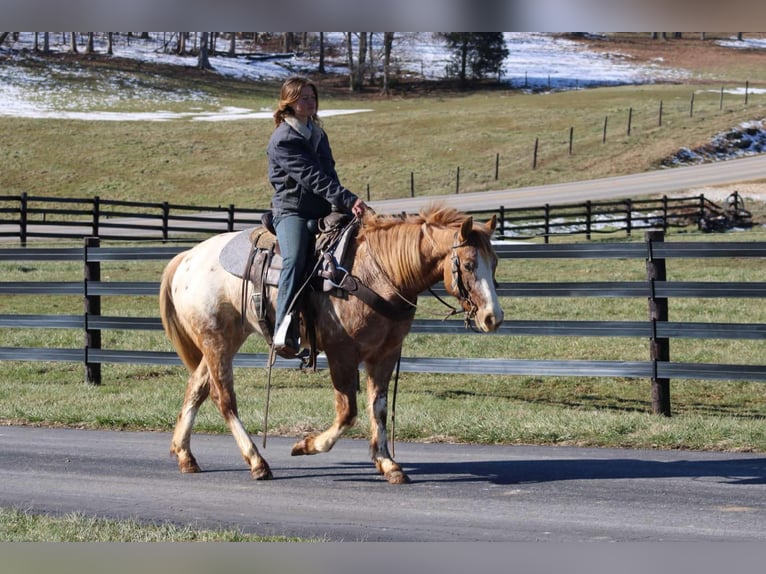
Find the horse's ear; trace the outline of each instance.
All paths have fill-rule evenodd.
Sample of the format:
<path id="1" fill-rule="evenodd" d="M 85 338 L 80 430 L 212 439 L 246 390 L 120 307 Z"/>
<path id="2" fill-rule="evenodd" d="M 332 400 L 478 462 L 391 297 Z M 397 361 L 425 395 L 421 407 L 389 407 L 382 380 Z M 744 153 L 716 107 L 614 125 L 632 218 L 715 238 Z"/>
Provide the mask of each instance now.
<path id="1" fill-rule="evenodd" d="M 463 222 L 461 226 L 460 231 L 459 238 L 461 243 L 466 241 L 473 228 L 473 220 L 472 216 L 468 216 Z"/>
<path id="2" fill-rule="evenodd" d="M 495 231 L 497 224 L 497 214 L 493 214 L 490 220 L 489 219 L 485 225 L 489 231 L 490 235 Z"/>

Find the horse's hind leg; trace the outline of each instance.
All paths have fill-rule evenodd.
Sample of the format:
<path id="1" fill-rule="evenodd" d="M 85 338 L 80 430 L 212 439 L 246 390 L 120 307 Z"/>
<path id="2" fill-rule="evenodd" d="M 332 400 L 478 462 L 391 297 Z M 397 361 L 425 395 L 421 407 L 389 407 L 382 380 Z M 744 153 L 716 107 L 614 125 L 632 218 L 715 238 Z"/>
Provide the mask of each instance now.
<path id="1" fill-rule="evenodd" d="M 225 361 L 221 359 L 211 365 L 215 366 L 210 372 L 211 396 L 229 427 L 244 459 L 249 465 L 252 478 L 256 480 L 265 480 L 274 478 L 268 464 L 258 451 L 238 415 L 237 403 L 233 385 L 233 368 L 231 359 Z"/>
<path id="2" fill-rule="evenodd" d="M 370 449 L 373 462 L 378 470 L 390 484 L 405 484 L 410 482 L 409 478 L 399 465 L 393 459 L 388 449 L 386 423 L 387 425 L 387 404 L 389 381 L 398 356 L 394 354 L 375 364 L 367 362 L 366 367 L 368 375 L 367 384 L 368 406 L 371 430 Z"/>
<path id="3" fill-rule="evenodd" d="M 171 443 L 171 453 L 177 457 L 179 469 L 182 473 L 193 473 L 200 472 L 200 468 L 190 450 L 191 431 L 200 406 L 208 396 L 210 391 L 207 368 L 203 361 L 189 377 L 182 407 L 178 416 Z"/>

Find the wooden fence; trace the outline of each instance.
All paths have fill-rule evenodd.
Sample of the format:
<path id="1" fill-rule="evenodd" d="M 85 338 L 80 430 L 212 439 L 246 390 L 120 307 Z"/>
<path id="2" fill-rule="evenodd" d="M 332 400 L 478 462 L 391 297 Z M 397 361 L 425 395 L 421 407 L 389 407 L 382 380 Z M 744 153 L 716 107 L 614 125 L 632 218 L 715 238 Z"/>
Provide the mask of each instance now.
<path id="1" fill-rule="evenodd" d="M 60 198 L 33 196 L 24 193 L 16 196 L 0 196 L 0 239 L 17 240 L 25 247 L 31 239 L 80 239 L 86 236 L 98 237 L 105 240 L 129 238 L 140 241 L 167 240 L 171 238 L 201 238 L 209 234 L 242 229 L 259 224 L 263 209 L 245 209 L 234 206 L 194 206 L 170 204 L 166 202 L 148 203 L 90 198 Z M 635 230 L 693 226 L 708 229 L 739 223 L 747 224 L 749 217 L 741 197 L 735 192 L 735 211 L 719 206 L 701 195 L 692 197 L 588 202 L 576 204 L 546 205 L 535 208 L 506 208 L 502 205 L 495 211 L 468 212 L 485 216 L 498 215 L 498 237 L 512 239 L 544 237 L 546 241 L 553 236 L 582 234 L 589 240 L 593 234 L 623 232 L 629 235 Z"/>
<path id="2" fill-rule="evenodd" d="M 518 321 L 509 316 L 496 334 L 475 336 L 616 337 L 645 338 L 649 344 L 646 361 L 551 360 L 526 360 L 507 358 L 402 358 L 401 370 L 405 372 L 461 373 L 513 375 L 613 377 L 651 379 L 653 412 L 670 415 L 669 384 L 671 379 L 701 379 L 766 381 L 766 365 L 690 363 L 671 362 L 668 345 L 671 338 L 760 340 L 766 338 L 766 324 L 676 322 L 668 320 L 669 300 L 676 298 L 766 298 L 766 282 L 667 281 L 666 263 L 675 259 L 766 258 L 766 242 L 665 242 L 663 231 L 648 231 L 642 243 L 499 244 L 496 248 L 501 259 L 637 259 L 646 261 L 647 275 L 644 281 L 525 283 L 500 283 L 499 296 L 507 298 L 542 297 L 634 297 L 649 301 L 646 321 L 576 321 L 544 320 Z M 74 329 L 84 332 L 84 348 L 0 347 L 0 360 L 81 362 L 84 366 L 86 382 L 100 384 L 102 363 L 125 363 L 175 365 L 181 363 L 174 353 L 148 350 L 119 350 L 102 348 L 100 333 L 106 330 L 161 330 L 159 317 L 125 317 L 100 315 L 102 297 L 142 295 L 157 296 L 160 281 L 101 281 L 101 262 L 167 260 L 186 247 L 159 245 L 135 247 L 101 247 L 96 238 L 87 238 L 82 247 L 0 249 L 0 262 L 82 261 L 83 275 L 70 281 L 40 282 L 18 281 L 0 282 L 0 295 L 80 295 L 85 303 L 82 312 L 70 314 L 23 315 L 0 314 L 0 328 L 49 328 Z M 472 333 L 464 329 L 461 321 L 417 320 L 411 332 L 439 335 Z M 237 367 L 266 367 L 267 355 L 240 353 L 234 361 Z M 296 362 L 277 359 L 277 368 L 294 367 Z M 327 368 L 320 356 L 319 368 Z M 444 295 L 443 289 L 436 289 L 437 294 Z"/>

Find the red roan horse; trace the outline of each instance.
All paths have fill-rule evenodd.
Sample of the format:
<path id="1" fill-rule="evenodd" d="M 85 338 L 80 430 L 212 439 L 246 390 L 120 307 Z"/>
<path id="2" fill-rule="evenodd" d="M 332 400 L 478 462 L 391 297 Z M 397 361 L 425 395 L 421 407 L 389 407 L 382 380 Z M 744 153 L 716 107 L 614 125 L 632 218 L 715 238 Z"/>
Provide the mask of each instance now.
<path id="1" fill-rule="evenodd" d="M 410 306 L 413 312 L 391 319 L 354 296 L 343 298 L 313 290 L 309 296 L 309 306 L 316 318 L 316 349 L 325 351 L 335 394 L 335 422 L 325 431 L 302 439 L 293 446 L 292 456 L 327 452 L 356 420 L 359 365 L 363 363 L 367 376 L 366 387 L 371 426 L 371 455 L 376 468 L 392 485 L 409 482 L 408 477 L 390 455 L 386 434 L 388 386 L 405 338 L 410 329 L 418 294 L 444 279 L 446 290 L 456 298 L 480 331 L 492 332 L 503 322 L 503 312 L 497 298 L 494 275 L 498 260 L 490 240 L 496 224 L 494 215 L 487 224 L 474 224 L 473 219 L 450 208 L 433 206 L 416 215 L 394 216 L 367 215 L 355 240 L 349 245 L 348 254 L 353 260 L 350 275 L 386 300 L 392 309 Z M 219 234 L 174 257 L 163 272 L 160 293 L 160 310 L 164 328 L 182 361 L 191 373 L 170 446 L 182 474 L 201 471 L 190 449 L 191 432 L 198 409 L 209 395 L 215 403 L 230 429 L 254 479 L 271 479 L 272 472 L 239 419 L 233 381 L 233 358 L 250 333 L 259 331 L 257 321 L 242 306 L 242 280 L 220 267 L 218 254 L 236 232 Z"/>

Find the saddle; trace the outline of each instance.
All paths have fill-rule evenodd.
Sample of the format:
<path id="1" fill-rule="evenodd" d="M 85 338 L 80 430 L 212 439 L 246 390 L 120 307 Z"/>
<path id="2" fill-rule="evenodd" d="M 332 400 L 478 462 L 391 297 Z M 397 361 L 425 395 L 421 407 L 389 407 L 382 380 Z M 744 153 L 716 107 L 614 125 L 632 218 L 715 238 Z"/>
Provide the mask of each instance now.
<path id="1" fill-rule="evenodd" d="M 272 344 L 276 327 L 274 312 L 278 282 L 282 267 L 282 260 L 276 235 L 270 216 L 271 212 L 266 212 L 262 218 L 262 226 L 243 230 L 233 237 L 222 249 L 219 260 L 223 268 L 243 280 L 242 297 L 242 308 L 252 313 L 267 344 Z M 346 262 L 348 246 L 358 230 L 358 225 L 350 225 L 351 217 L 341 213 L 333 213 L 316 222 L 316 234 L 314 254 L 309 266 L 312 275 L 308 284 L 312 290 L 341 294 L 344 285 L 349 286 L 350 273 L 345 268 L 351 264 Z M 305 305 L 301 304 L 298 310 L 306 328 L 313 357 L 315 348 L 314 322 Z M 306 293 L 301 293 L 299 300 L 304 302 Z"/>

